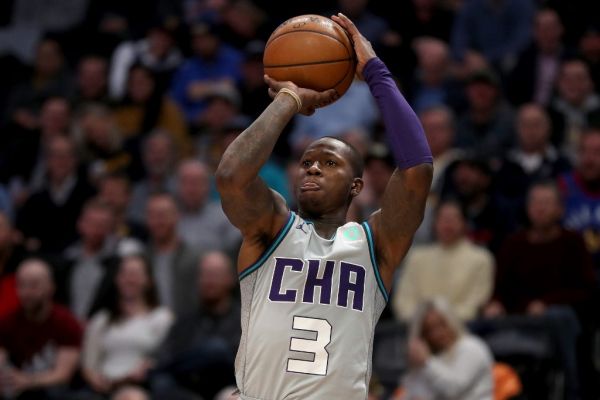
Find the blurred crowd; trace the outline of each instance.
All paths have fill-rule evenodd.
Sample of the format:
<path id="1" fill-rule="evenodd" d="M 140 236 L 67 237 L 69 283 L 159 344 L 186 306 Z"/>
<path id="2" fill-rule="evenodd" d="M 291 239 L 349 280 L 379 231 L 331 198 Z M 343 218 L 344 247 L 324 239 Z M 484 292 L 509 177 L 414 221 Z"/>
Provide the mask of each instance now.
<path id="1" fill-rule="evenodd" d="M 345 12 L 374 46 L 423 124 L 434 158 L 434 176 L 424 220 L 400 272 L 376 335 L 371 399 L 437 400 L 460 399 L 599 399 L 600 335 L 598 308 L 600 281 L 600 14 L 598 2 L 582 0 L 405 0 L 394 2 L 359 0 L 306 0 L 296 3 L 261 0 L 8 0 L 0 3 L 0 256 L 0 399 L 142 400 L 147 399 L 229 399 L 234 391 L 233 363 L 240 336 L 240 310 L 235 265 L 241 238 L 221 209 L 213 177 L 223 151 L 271 102 L 263 79 L 262 54 L 269 35 L 282 21 L 297 14 Z M 310 117 L 296 116 L 284 132 L 260 176 L 295 208 L 293 187 L 296 159 L 310 141 L 325 135 L 343 137 L 364 155 L 366 188 L 354 202 L 347 218 L 361 221 L 376 209 L 394 168 L 376 105 L 365 83 L 356 79 L 344 97 Z"/>

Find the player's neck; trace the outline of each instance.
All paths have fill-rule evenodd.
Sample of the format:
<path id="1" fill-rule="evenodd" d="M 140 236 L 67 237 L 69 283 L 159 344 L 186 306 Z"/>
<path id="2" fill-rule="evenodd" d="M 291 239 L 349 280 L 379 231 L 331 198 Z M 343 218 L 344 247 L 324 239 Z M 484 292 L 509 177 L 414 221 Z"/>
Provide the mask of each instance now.
<path id="1" fill-rule="evenodd" d="M 315 230 L 320 237 L 327 238 L 332 238 L 338 228 L 346 223 L 346 210 L 341 210 L 332 214 L 318 215 L 311 215 L 300 210 L 299 213 L 302 218 L 313 223 Z"/>

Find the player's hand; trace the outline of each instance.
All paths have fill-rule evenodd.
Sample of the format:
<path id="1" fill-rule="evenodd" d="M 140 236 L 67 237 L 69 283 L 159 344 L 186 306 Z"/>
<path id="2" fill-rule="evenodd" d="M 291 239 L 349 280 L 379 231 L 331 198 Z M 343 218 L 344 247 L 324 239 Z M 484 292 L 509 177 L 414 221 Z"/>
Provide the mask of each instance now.
<path id="1" fill-rule="evenodd" d="M 362 74 L 364 67 L 368 61 L 376 56 L 375 52 L 371 44 L 359 31 L 352 21 L 342 13 L 338 13 L 337 15 L 333 15 L 331 18 L 348 32 L 353 42 L 354 48 L 357 58 L 357 64 L 356 73 L 359 78 L 364 79 Z"/>
<path id="2" fill-rule="evenodd" d="M 299 87 L 291 81 L 277 81 L 265 75 L 265 81 L 269 87 L 268 89 L 270 97 L 274 99 L 282 88 L 286 88 L 292 91 L 299 96 L 302 104 L 302 107 L 299 112 L 304 115 L 313 115 L 316 109 L 330 104 L 339 97 L 335 89 L 331 89 L 320 92 L 313 90 Z"/>

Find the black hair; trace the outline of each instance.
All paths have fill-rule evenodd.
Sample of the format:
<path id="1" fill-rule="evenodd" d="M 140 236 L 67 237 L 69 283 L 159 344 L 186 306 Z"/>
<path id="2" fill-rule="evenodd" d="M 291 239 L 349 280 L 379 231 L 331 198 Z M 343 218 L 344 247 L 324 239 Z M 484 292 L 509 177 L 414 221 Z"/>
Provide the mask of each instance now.
<path id="1" fill-rule="evenodd" d="M 159 305 L 158 296 L 156 285 L 152 271 L 150 259 L 146 256 L 142 254 L 135 254 L 122 257 L 118 260 L 117 270 L 114 275 L 110 291 L 111 292 L 106 299 L 106 308 L 109 314 L 109 319 L 111 323 L 117 322 L 123 315 L 123 310 L 121 309 L 120 296 L 116 281 L 119 273 L 125 262 L 129 259 L 137 259 L 141 260 L 149 283 L 144 292 L 144 299 L 147 305 L 150 309 L 154 309 Z"/>
<path id="2" fill-rule="evenodd" d="M 161 111 L 163 104 L 163 94 L 160 89 L 158 79 L 154 72 L 151 69 L 139 62 L 136 62 L 129 67 L 127 80 L 129 84 L 133 70 L 142 70 L 153 82 L 154 88 L 149 98 L 143 105 L 144 107 L 144 112 L 139 134 L 146 135 L 157 127 L 158 122 L 161 115 Z M 130 104 L 134 102 L 127 91 L 123 103 L 126 104 Z"/>

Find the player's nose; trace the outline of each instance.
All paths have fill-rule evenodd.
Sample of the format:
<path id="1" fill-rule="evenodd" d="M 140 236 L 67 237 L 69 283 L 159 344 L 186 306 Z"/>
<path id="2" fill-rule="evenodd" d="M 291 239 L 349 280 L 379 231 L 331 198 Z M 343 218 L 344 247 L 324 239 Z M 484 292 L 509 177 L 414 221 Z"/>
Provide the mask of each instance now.
<path id="1" fill-rule="evenodd" d="M 319 175 L 321 174 L 321 170 L 318 161 L 314 161 L 307 170 L 307 173 L 311 175 Z"/>

